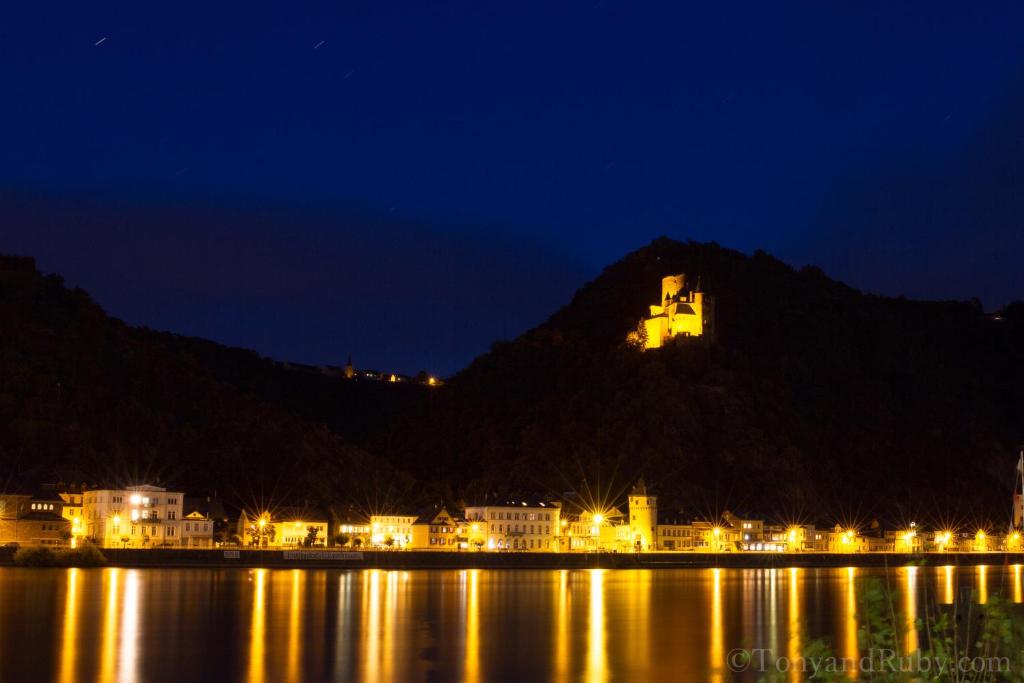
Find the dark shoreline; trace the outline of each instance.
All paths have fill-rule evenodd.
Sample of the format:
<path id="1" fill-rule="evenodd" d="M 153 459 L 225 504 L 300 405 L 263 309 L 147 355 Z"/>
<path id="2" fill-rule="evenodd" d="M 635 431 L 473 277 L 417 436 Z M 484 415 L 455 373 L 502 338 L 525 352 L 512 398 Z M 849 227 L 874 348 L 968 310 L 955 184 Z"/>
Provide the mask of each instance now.
<path id="1" fill-rule="evenodd" d="M 814 553 L 647 553 L 643 554 L 609 553 L 525 553 L 410 551 L 352 551 L 331 549 L 309 550 L 268 550 L 102 549 L 108 566 L 164 568 L 261 568 L 416 569 L 577 569 L 604 568 L 608 569 L 707 568 L 815 568 L 904 566 L 909 564 L 927 566 L 961 565 L 966 566 L 1024 564 L 1024 553 L 931 553 L 917 554 L 895 553 L 834 554 Z M 13 549 L 4 548 L 0 550 L 0 566 L 13 566 Z"/>

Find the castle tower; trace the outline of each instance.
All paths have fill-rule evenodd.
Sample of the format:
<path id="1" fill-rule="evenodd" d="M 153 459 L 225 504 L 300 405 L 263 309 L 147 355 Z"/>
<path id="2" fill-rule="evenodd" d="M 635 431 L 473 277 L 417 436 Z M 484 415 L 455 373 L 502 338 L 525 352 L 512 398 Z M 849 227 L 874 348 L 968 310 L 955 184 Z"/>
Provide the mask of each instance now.
<path id="1" fill-rule="evenodd" d="M 657 497 L 648 494 L 642 475 L 628 496 L 628 507 L 631 549 L 643 552 L 655 550 L 655 527 L 657 523 Z"/>
<path id="2" fill-rule="evenodd" d="M 666 299 L 673 300 L 678 294 L 684 290 L 685 282 L 685 274 L 673 275 L 662 277 L 662 292 L 661 301 L 664 303 Z"/>
<path id="3" fill-rule="evenodd" d="M 346 379 L 352 379 L 355 374 L 354 368 L 352 364 L 351 355 L 349 355 L 346 364 L 343 369 L 343 374 Z"/>

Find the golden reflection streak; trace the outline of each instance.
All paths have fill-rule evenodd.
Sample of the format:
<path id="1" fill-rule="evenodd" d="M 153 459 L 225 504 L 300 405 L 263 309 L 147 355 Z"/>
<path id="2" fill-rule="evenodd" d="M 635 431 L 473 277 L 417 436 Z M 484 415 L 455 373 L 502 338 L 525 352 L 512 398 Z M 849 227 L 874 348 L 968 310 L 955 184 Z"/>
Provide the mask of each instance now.
<path id="1" fill-rule="evenodd" d="M 364 602 L 364 613 L 363 622 L 366 626 L 365 631 L 364 658 L 366 669 L 366 680 L 373 681 L 381 681 L 379 668 L 380 658 L 380 569 L 371 569 L 365 574 L 366 584 L 363 594 L 368 597 Z"/>
<path id="2" fill-rule="evenodd" d="M 800 628 L 800 621 L 799 568 L 791 567 L 789 571 L 789 595 L 788 618 L 789 631 L 788 638 L 788 656 L 791 663 L 791 678 L 795 681 L 799 681 L 802 676 L 800 669 L 796 664 L 802 655 L 802 646 Z"/>
<path id="3" fill-rule="evenodd" d="M 715 567 L 712 571 L 712 593 L 710 626 L 711 627 L 709 655 L 710 659 L 709 665 L 710 680 L 716 683 L 724 683 L 724 642 L 722 596 L 721 575 L 721 569 Z"/>
<path id="4" fill-rule="evenodd" d="M 590 569 L 590 596 L 588 646 L 585 680 L 590 681 L 604 681 L 609 679 L 608 675 L 605 649 L 604 576 L 605 569 Z"/>
<path id="5" fill-rule="evenodd" d="M 262 568 L 253 570 L 254 591 L 253 604 L 251 616 L 248 673 L 247 680 L 251 683 L 262 683 L 264 676 L 265 617 L 266 597 L 266 584 L 267 570 Z"/>
<path id="6" fill-rule="evenodd" d="M 988 600 L 987 577 L 987 565 L 978 565 L 978 594 L 979 604 L 986 604 Z"/>
<path id="7" fill-rule="evenodd" d="M 1022 603 L 1022 587 L 1021 578 L 1022 580 L 1021 572 L 1022 566 L 1019 564 L 1012 565 L 1013 573 L 1013 603 Z"/>
<path id="8" fill-rule="evenodd" d="M 77 588 L 80 570 L 76 568 L 70 568 L 67 572 L 67 579 L 63 623 L 59 680 L 63 683 L 73 683 L 76 679 L 75 670 L 77 627 Z"/>
<path id="9" fill-rule="evenodd" d="M 857 668 L 853 663 L 859 659 L 858 641 L 856 612 L 857 608 L 856 601 L 856 590 L 855 581 L 856 571 L 854 567 L 846 567 L 845 594 L 844 637 L 844 651 L 843 655 L 847 660 L 848 673 L 853 678 L 857 678 Z"/>
<path id="10" fill-rule="evenodd" d="M 904 602 L 905 624 L 904 654 L 911 654 L 919 649 L 919 636 L 916 623 L 917 617 L 916 601 L 917 593 L 917 581 L 918 567 L 914 566 L 903 567 L 905 575 L 904 588 Z"/>
<path id="11" fill-rule="evenodd" d="M 474 682 L 479 680 L 479 620 L 478 569 L 468 569 L 468 593 L 466 603 L 466 643 L 464 681 Z"/>
<path id="12" fill-rule="evenodd" d="M 769 638 L 768 645 L 769 652 L 775 653 L 779 652 L 779 632 L 781 625 L 778 614 L 779 607 L 778 598 L 778 583 L 779 579 L 776 568 L 773 567 L 768 569 L 768 591 L 769 619 L 771 626 L 768 633 Z"/>
<path id="13" fill-rule="evenodd" d="M 559 572 L 559 579 L 557 585 L 557 610 L 555 622 L 555 671 L 557 680 L 568 680 L 570 667 L 568 637 L 569 626 L 568 581 L 569 571 L 562 568 Z"/>
<path id="14" fill-rule="evenodd" d="M 954 569 L 952 565 L 945 565 L 943 568 L 944 576 L 942 596 L 943 594 L 942 603 L 950 605 L 954 603 L 955 597 Z"/>
<path id="15" fill-rule="evenodd" d="M 383 654 L 382 659 L 383 663 L 382 680 L 391 681 L 396 680 L 394 668 L 396 657 L 395 637 L 398 608 L 398 595 L 399 571 L 388 571 L 386 575 L 384 607 L 384 618 L 382 644 Z"/>
<path id="16" fill-rule="evenodd" d="M 347 677 L 348 673 L 346 669 L 351 659 L 351 625 L 350 612 L 352 585 L 352 572 L 346 572 L 338 578 L 340 583 L 338 596 L 335 653 L 334 680 L 341 680 L 343 675 Z"/>
<path id="17" fill-rule="evenodd" d="M 126 577 L 124 597 L 121 615 L 121 632 L 119 648 L 120 659 L 118 670 L 118 681 L 125 683 L 132 683 L 138 679 L 136 668 L 138 661 L 138 639 L 141 604 L 139 598 L 140 583 L 138 570 L 128 570 Z"/>
<path id="18" fill-rule="evenodd" d="M 104 573 L 106 597 L 104 609 L 101 651 L 101 662 L 99 680 L 106 683 L 114 680 L 117 645 L 118 606 L 119 598 L 118 588 L 119 568 L 111 568 Z"/>
<path id="19" fill-rule="evenodd" d="M 290 600 L 289 624 L 288 659 L 288 681 L 299 681 L 299 655 L 300 625 L 299 618 L 300 614 L 301 570 L 297 569 L 291 569 L 292 581 Z"/>

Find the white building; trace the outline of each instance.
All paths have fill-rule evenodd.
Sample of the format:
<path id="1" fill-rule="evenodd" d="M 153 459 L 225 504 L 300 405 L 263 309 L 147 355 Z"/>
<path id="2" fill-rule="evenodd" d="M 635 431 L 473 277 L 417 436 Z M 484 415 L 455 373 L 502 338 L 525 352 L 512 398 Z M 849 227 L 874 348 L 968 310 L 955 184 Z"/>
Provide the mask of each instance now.
<path id="1" fill-rule="evenodd" d="M 418 515 L 370 515 L 370 541 L 372 545 L 396 548 L 404 548 L 411 545 L 413 537 L 413 526 L 417 519 Z"/>
<path id="2" fill-rule="evenodd" d="M 181 547 L 182 509 L 184 494 L 149 485 L 141 485 L 124 489 L 105 489 L 85 491 L 83 495 L 83 517 L 87 536 L 101 547 Z"/>
<path id="3" fill-rule="evenodd" d="M 499 503 L 466 506 L 466 521 L 487 521 L 486 550 L 515 550 L 555 552 L 559 551 L 560 521 L 560 503 L 540 501 L 522 501 L 510 500 Z"/>

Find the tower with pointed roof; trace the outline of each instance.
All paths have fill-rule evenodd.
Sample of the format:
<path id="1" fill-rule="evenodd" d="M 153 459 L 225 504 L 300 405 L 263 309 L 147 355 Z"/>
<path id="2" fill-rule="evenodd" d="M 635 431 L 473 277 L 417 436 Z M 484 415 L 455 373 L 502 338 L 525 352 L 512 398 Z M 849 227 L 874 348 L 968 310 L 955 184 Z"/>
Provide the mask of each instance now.
<path id="1" fill-rule="evenodd" d="M 630 540 L 631 549 L 640 552 L 655 550 L 655 528 L 657 521 L 657 497 L 648 493 L 642 474 L 628 496 L 628 505 Z"/>

